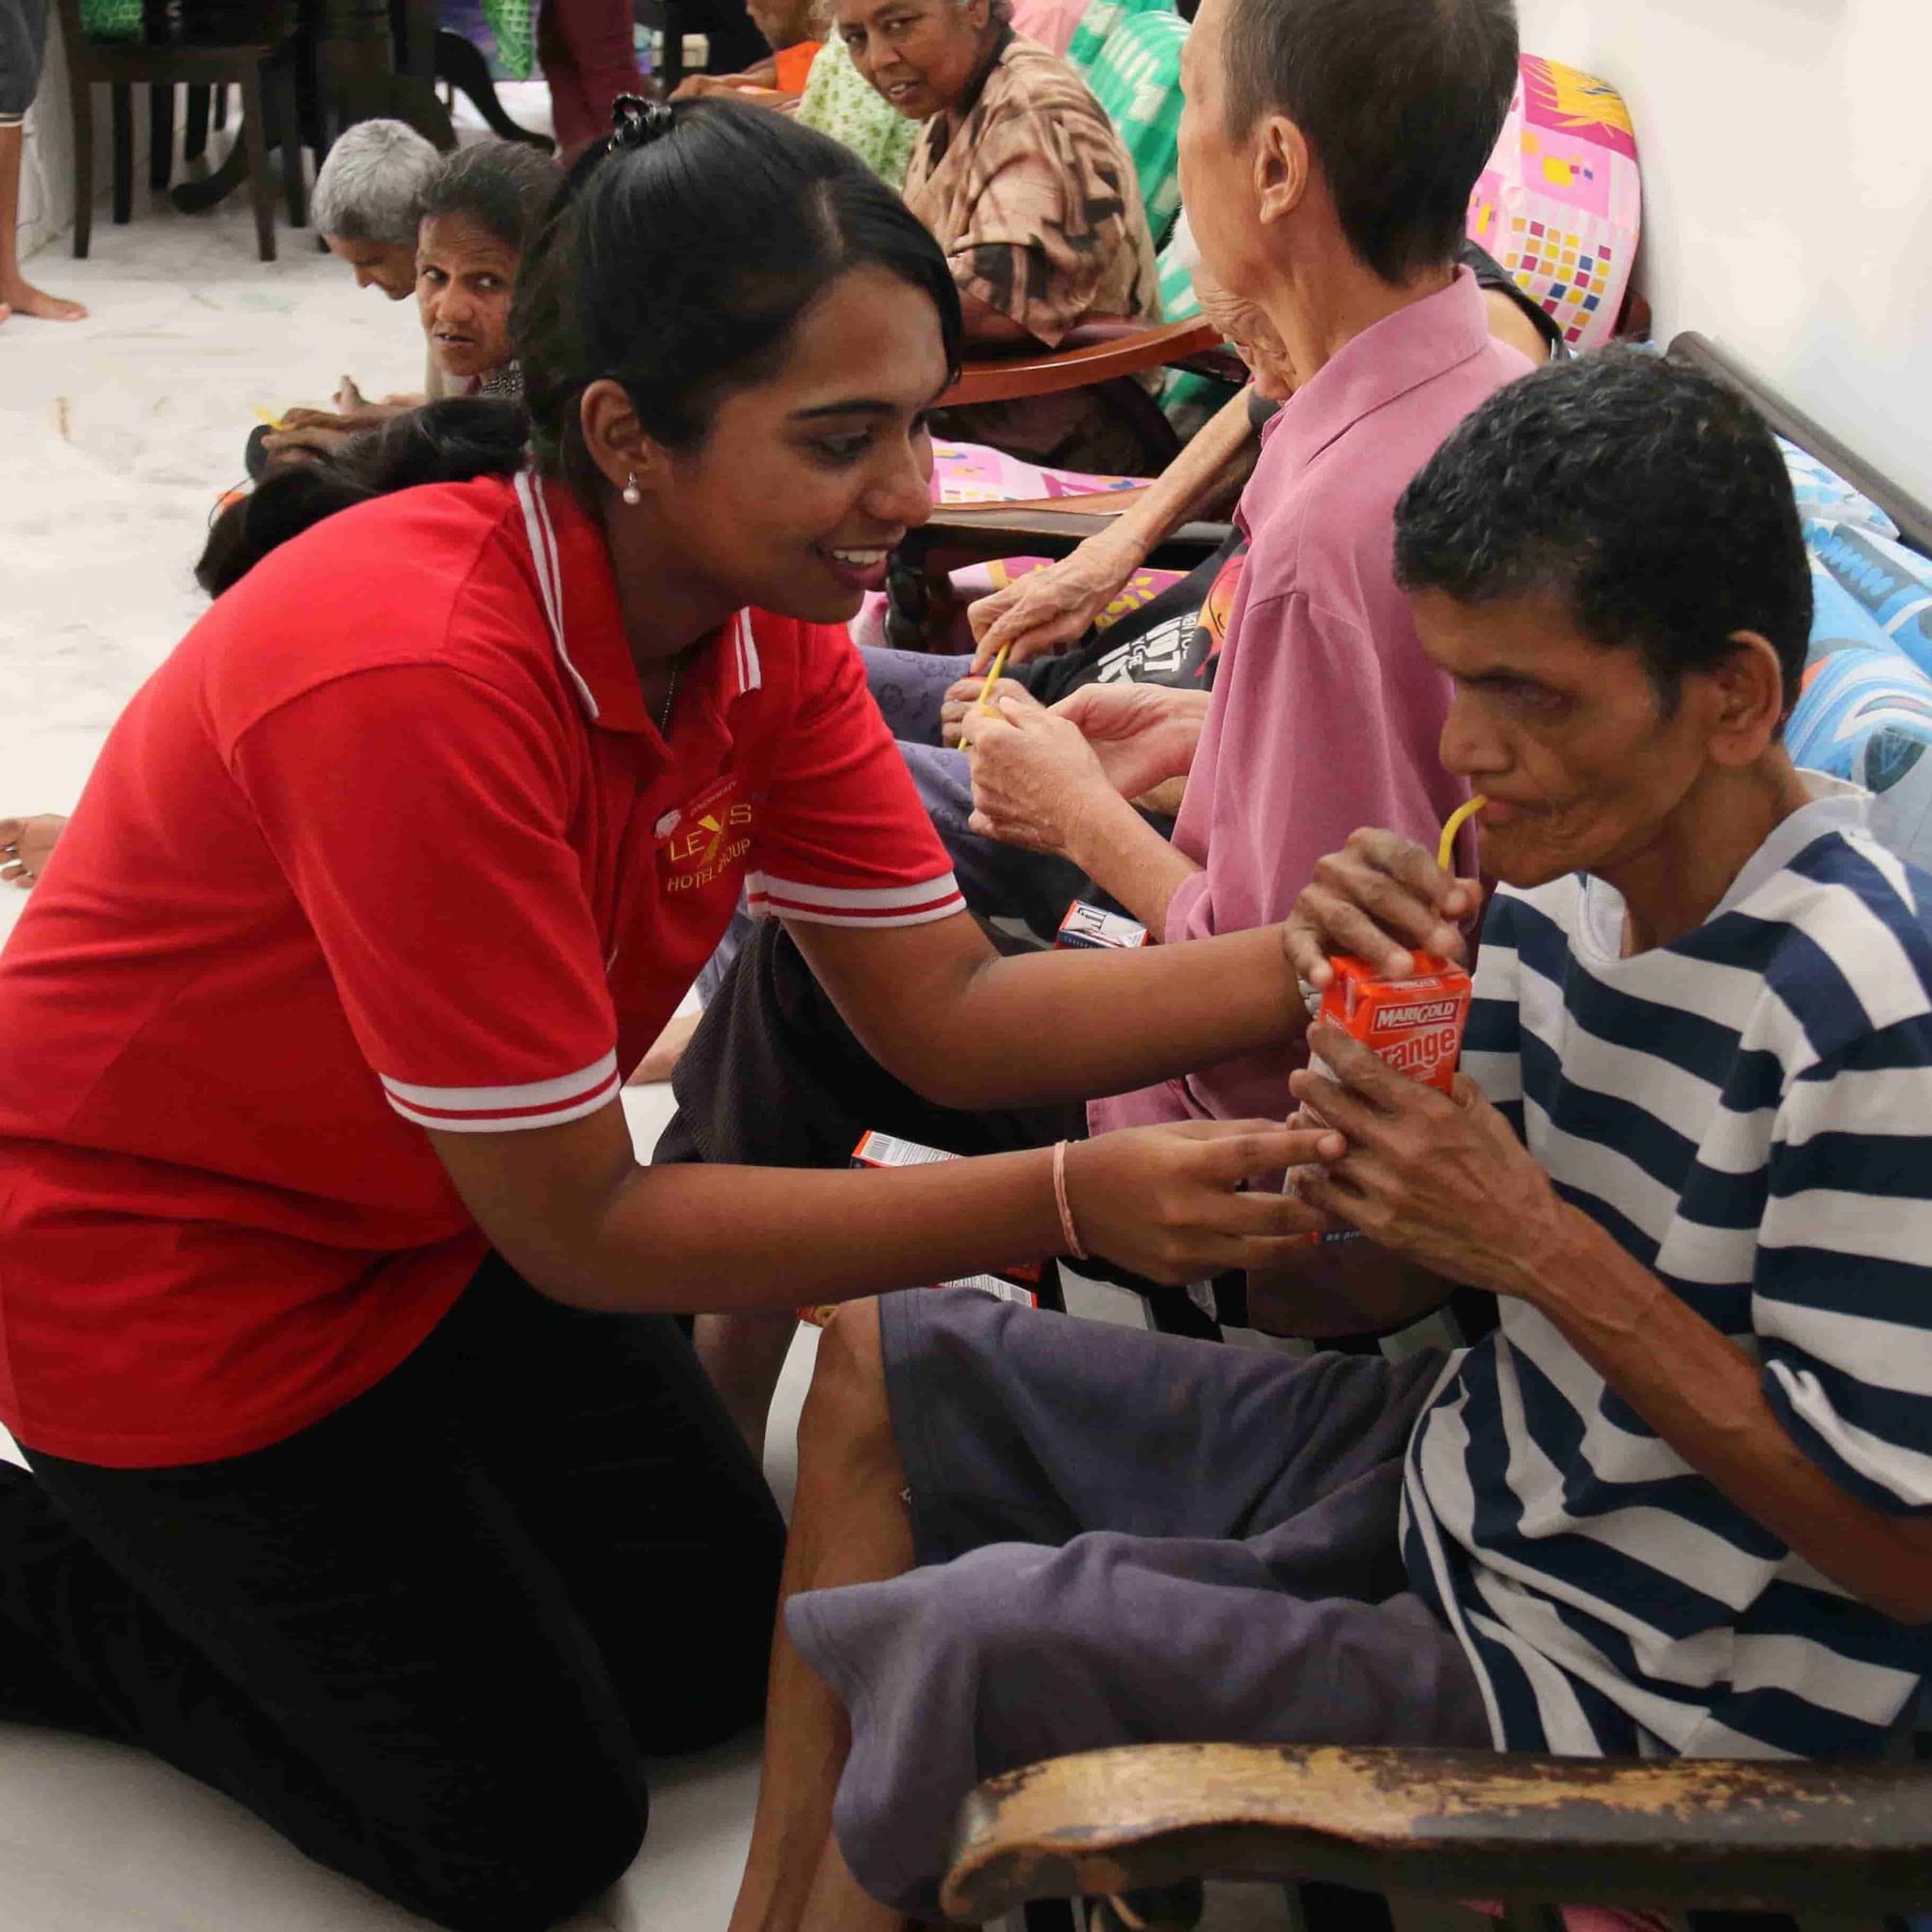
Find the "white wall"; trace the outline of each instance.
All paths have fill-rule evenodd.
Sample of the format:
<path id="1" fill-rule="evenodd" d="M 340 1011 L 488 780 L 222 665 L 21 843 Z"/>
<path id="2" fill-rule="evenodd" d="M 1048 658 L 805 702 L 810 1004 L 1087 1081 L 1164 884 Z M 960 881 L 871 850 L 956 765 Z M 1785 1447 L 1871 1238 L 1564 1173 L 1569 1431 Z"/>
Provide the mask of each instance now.
<path id="1" fill-rule="evenodd" d="M 1916 495 L 1932 502 L 1932 0 L 1519 0 L 1524 48 L 1597 73 L 1620 88 L 1634 115 L 1643 178 L 1645 232 L 1634 279 L 1653 303 L 1659 336 L 1696 327 Z"/>
<path id="2" fill-rule="evenodd" d="M 45 63 L 37 99 L 26 120 L 17 239 L 23 258 L 72 223 L 72 130 L 65 57 L 59 22 L 49 20 Z M 105 116 L 105 95 L 101 96 L 100 113 Z"/>

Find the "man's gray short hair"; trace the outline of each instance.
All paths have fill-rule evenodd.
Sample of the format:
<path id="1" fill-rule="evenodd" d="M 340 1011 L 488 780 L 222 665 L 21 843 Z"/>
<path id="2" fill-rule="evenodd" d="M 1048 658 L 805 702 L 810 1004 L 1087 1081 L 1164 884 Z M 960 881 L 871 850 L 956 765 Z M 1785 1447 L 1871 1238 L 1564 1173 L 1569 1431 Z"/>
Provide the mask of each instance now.
<path id="1" fill-rule="evenodd" d="M 345 129 L 330 149 L 314 184 L 310 206 L 313 225 L 319 234 L 373 242 L 415 244 L 423 198 L 441 166 L 442 157 L 428 140 L 401 121 L 381 119 L 357 123 Z"/>

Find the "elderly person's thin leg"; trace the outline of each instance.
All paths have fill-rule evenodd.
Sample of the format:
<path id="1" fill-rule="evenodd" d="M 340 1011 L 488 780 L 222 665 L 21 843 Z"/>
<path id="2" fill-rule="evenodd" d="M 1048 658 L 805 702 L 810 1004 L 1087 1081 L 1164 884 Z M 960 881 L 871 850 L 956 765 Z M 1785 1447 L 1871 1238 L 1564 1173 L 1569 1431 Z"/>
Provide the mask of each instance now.
<path id="1" fill-rule="evenodd" d="M 23 147 L 23 127 L 18 119 L 0 120 L 0 322 L 12 315 L 52 321 L 82 320 L 88 312 L 82 304 L 47 294 L 26 281 L 20 270 L 17 253 L 17 215 Z"/>
<path id="2" fill-rule="evenodd" d="M 800 1659 L 786 1631 L 785 1605 L 800 1592 L 899 1576 L 913 1567 L 914 1549 L 902 1470 L 888 1406 L 876 1302 L 842 1307 L 821 1339 L 817 1368 L 801 1423 L 798 1488 L 782 1580 L 771 1669 L 761 1786 L 748 1863 L 730 1932 L 785 1932 L 819 1926 L 890 1932 L 901 1919 L 861 1893 L 831 1840 L 832 1803 L 851 1742 L 847 1716 L 822 1681 Z"/>

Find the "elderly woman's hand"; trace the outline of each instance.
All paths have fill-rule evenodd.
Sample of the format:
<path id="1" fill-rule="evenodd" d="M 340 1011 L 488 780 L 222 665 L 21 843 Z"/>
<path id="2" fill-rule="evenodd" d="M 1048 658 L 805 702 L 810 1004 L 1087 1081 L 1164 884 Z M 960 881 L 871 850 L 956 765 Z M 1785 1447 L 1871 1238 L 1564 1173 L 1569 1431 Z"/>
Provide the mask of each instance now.
<path id="1" fill-rule="evenodd" d="M 942 744 L 950 748 L 960 748 L 965 719 L 969 713 L 977 709 L 986 681 L 980 675 L 969 675 L 952 684 L 943 697 L 939 715 Z M 1022 708 L 1044 709 L 1022 683 L 1002 678 L 999 697 Z"/>
<path id="2" fill-rule="evenodd" d="M 1308 1045 L 1334 1076 L 1301 1068 L 1290 1077 L 1295 1099 L 1348 1138 L 1349 1151 L 1338 1161 L 1297 1174 L 1295 1190 L 1304 1201 L 1385 1248 L 1448 1279 L 1506 1296 L 1530 1293 L 1537 1258 L 1557 1246 L 1569 1212 L 1550 1181 L 1499 1113 L 1467 1075 L 1458 1074 L 1449 1095 L 1407 1077 L 1339 1028 L 1321 1022 L 1309 1029 Z"/>
<path id="3" fill-rule="evenodd" d="M 1079 640 L 1137 570 L 1142 559 L 1134 548 L 1104 531 L 1087 539 L 1065 558 L 1029 574 L 969 607 L 968 617 L 976 641 L 973 670 L 984 671 L 1003 645 L 1010 644 L 1009 663 L 1018 664 L 1060 651 Z"/>
<path id="4" fill-rule="evenodd" d="M 1320 860 L 1309 885 L 1302 890 L 1284 928 L 1284 945 L 1301 980 L 1324 988 L 1332 978 L 1329 956 L 1350 953 L 1365 959 L 1374 970 L 1398 977 L 1413 972 L 1413 950 L 1459 961 L 1466 958 L 1466 946 L 1458 924 L 1472 918 L 1483 900 L 1480 880 L 1458 880 L 1437 866 L 1435 854 L 1416 842 L 1385 831 L 1363 829 L 1352 833 L 1342 851 Z"/>
<path id="5" fill-rule="evenodd" d="M 1111 682 L 1084 685 L 1052 707 L 1054 715 L 1075 725 L 1093 749 L 1110 783 L 1123 797 L 1138 800 L 1172 779 L 1184 779 L 1189 772 L 1210 704 L 1209 694 L 1147 684 Z"/>
<path id="6" fill-rule="evenodd" d="M 1119 807 L 1119 798 L 1096 755 L 1075 725 L 1044 709 L 1004 698 L 993 713 L 975 709 L 964 720 L 963 738 L 972 755 L 974 810 L 968 825 L 976 833 L 1029 849 L 1058 856 L 1070 856 L 1079 840 L 1084 821 L 1095 810 Z"/>

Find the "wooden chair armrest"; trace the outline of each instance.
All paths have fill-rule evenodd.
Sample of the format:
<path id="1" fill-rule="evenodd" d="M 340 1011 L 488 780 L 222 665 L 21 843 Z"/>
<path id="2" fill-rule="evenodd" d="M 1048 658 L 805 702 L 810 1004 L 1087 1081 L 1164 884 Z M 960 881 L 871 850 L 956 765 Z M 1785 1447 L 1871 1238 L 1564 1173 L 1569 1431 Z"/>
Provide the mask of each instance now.
<path id="1" fill-rule="evenodd" d="M 1011 555 L 1064 556 L 1138 500 L 1144 488 L 1073 497 L 990 503 L 936 506 L 931 520 L 902 540 L 898 554 L 910 567 L 947 573 L 970 564 Z M 1222 546 L 1232 526 L 1213 522 L 1192 522 L 1174 530 L 1145 560 L 1150 567 L 1186 571 Z"/>
<path id="2" fill-rule="evenodd" d="M 1325 1880 L 1413 1896 L 1682 1908 L 1826 1909 L 1836 1913 L 1923 1909 L 1932 1898 L 1932 1767 L 1858 1761 L 1597 1760 L 1468 1751 L 1205 1745 L 1138 1747 L 1097 1751 L 1035 1765 L 986 1781 L 962 1805 L 942 1899 L 950 1917 L 979 1924 L 1033 1897 L 1105 1894 L 1200 1877 Z"/>
<path id="3" fill-rule="evenodd" d="M 947 408 L 1018 399 L 1081 388 L 1206 354 L 1220 347 L 1220 332 L 1202 318 L 1147 327 L 1131 324 L 1103 323 L 1084 326 L 1068 338 L 1069 346 L 1044 355 L 991 358 L 966 363 L 954 384 L 940 397 L 937 407 Z"/>

